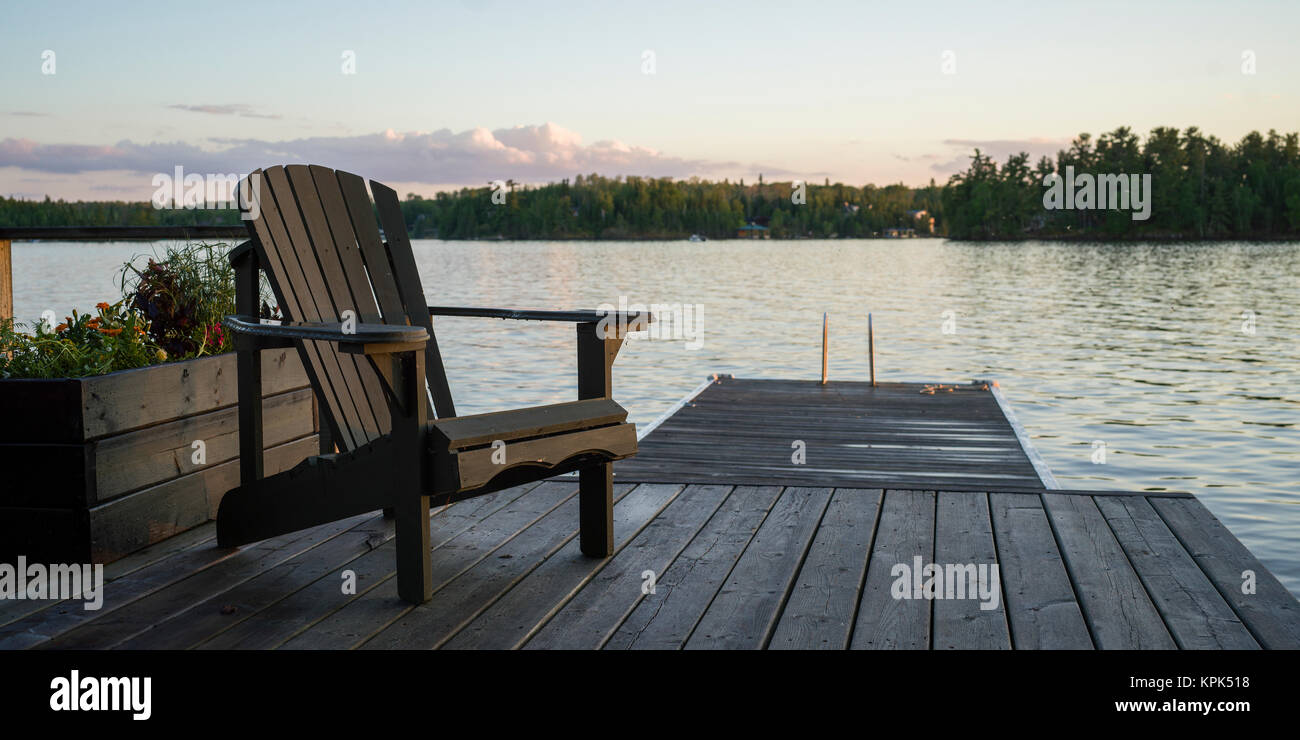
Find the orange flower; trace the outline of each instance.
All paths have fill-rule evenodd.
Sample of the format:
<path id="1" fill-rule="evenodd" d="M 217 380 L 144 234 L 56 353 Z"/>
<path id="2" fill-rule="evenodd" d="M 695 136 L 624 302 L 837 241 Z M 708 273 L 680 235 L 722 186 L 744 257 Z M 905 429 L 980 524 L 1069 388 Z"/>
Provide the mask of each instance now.
<path id="1" fill-rule="evenodd" d="M 96 309 L 103 310 L 107 310 L 111 308 L 110 304 L 105 302 L 101 302 L 96 305 Z"/>
<path id="2" fill-rule="evenodd" d="M 65 323 L 57 325 L 54 332 L 60 332 L 65 331 L 69 326 Z"/>
<path id="3" fill-rule="evenodd" d="M 122 332 L 122 328 L 118 328 L 114 329 L 99 329 L 100 332 L 106 335 L 112 336 L 116 336 Z"/>

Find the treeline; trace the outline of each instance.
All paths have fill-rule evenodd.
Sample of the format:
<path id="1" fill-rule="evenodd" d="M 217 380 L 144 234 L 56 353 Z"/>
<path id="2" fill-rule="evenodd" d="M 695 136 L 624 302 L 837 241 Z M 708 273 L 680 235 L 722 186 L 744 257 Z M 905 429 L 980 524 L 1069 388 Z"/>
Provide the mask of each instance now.
<path id="1" fill-rule="evenodd" d="M 953 175 L 945 185 L 924 187 L 764 182 L 761 175 L 756 183 L 590 175 L 539 186 L 512 183 L 439 193 L 430 199 L 411 194 L 401 205 L 409 232 L 416 238 L 471 239 L 670 239 L 696 234 L 712 238 L 731 238 L 746 223 L 767 227 L 772 238 L 859 238 L 882 235 L 887 228 L 914 228 L 923 235 L 933 217 L 935 233 L 961 239 L 1069 238 L 1138 239 L 1300 238 L 1300 134 L 1251 133 L 1232 146 L 1196 129 L 1155 128 L 1143 141 L 1126 126 L 1095 138 L 1081 133 L 1066 150 L 1031 164 L 1028 153 L 1013 154 L 1001 167 L 977 148 L 966 171 Z M 35 201 L 0 198 L 0 226 L 123 226 L 238 224 L 238 212 L 232 209 L 155 209 L 150 203 Z M 1150 176 L 1150 192 L 1141 192 L 1144 219 L 1133 219 L 1135 208 L 1090 208 L 1047 208 L 1045 177 L 1069 174 L 1077 180 L 1119 175 Z"/>
<path id="2" fill-rule="evenodd" d="M 157 209 L 149 202 L 94 202 L 51 200 L 48 196 L 43 200 L 25 200 L 0 197 L 0 226 L 7 227 L 108 226 L 167 226 L 236 225 L 240 223 L 238 211 L 231 209 Z"/>
<path id="3" fill-rule="evenodd" d="M 409 194 L 401 205 L 409 231 L 414 238 L 473 239 L 670 239 L 697 234 L 712 238 L 734 238 L 737 228 L 751 223 L 767 227 L 772 237 L 871 237 L 890 227 L 922 226 L 910 212 L 925 210 L 934 217 L 941 208 L 941 188 L 933 183 L 920 189 L 900 185 L 855 187 L 841 184 L 754 183 L 635 177 L 605 177 L 594 174 L 541 186 L 507 184 L 505 188 L 484 187 L 439 193 L 431 199 Z M 36 201 L 0 198 L 0 226 L 221 225 L 239 223 L 237 211 L 230 209 L 156 209 L 149 203 Z"/>
<path id="4" fill-rule="evenodd" d="M 629 176 L 612 178 L 592 174 L 541 186 L 506 184 L 505 188 L 488 186 L 441 193 L 430 199 L 409 194 L 402 206 L 412 236 L 451 239 L 575 239 L 680 238 L 695 234 L 713 238 L 735 237 L 737 228 L 752 223 L 769 228 L 772 237 L 871 237 L 890 227 L 916 227 L 917 219 L 908 212 L 926 210 L 932 216 L 941 208 L 941 188 L 933 184 L 919 189 L 901 185 L 856 187 L 839 183 L 799 184 L 793 181 L 769 183 L 717 182 Z"/>
<path id="5" fill-rule="evenodd" d="M 1165 127 L 1154 128 L 1144 142 L 1126 126 L 1094 138 L 1082 133 L 1053 161 L 1045 156 L 1032 166 L 1026 153 L 1014 154 L 1000 167 L 977 149 L 967 170 L 951 177 L 942 194 L 947 236 L 961 239 L 1082 238 L 1139 239 L 1295 238 L 1300 235 L 1300 135 L 1252 132 L 1231 146 L 1192 127 L 1185 130 Z M 1046 178 L 1054 174 L 1063 179 L 1071 170 L 1076 181 L 1083 175 L 1150 175 L 1149 213 L 1143 221 L 1133 219 L 1134 208 L 1049 209 L 1045 206 Z"/>

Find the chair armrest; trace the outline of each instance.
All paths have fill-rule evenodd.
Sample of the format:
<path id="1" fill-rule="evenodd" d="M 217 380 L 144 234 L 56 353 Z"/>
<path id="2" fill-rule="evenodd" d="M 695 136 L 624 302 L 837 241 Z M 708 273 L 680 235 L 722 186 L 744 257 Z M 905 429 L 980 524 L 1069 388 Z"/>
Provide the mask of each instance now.
<path id="1" fill-rule="evenodd" d="M 402 345 L 427 343 L 429 336 L 426 328 L 415 326 L 357 323 L 353 332 L 343 332 L 343 323 L 283 322 L 279 324 L 262 324 L 260 320 L 237 316 L 226 316 L 222 324 L 236 334 L 282 340 L 314 340 L 359 345 L 382 344 Z"/>
<path id="2" fill-rule="evenodd" d="M 625 312 L 589 310 L 565 311 L 529 310 L 474 307 L 451 307 L 429 306 L 430 316 L 474 317 L 519 320 L 548 321 L 583 323 L 597 323 L 603 321 L 622 324 L 633 331 L 637 330 L 634 326 L 643 326 L 653 321 L 653 316 L 648 312 Z"/>

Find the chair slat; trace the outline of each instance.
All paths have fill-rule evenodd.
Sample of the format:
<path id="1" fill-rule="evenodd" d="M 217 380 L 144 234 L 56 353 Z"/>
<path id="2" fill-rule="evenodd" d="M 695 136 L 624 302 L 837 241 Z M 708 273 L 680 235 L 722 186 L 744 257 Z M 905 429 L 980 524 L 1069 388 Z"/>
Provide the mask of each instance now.
<path id="1" fill-rule="evenodd" d="M 388 238 L 388 249 L 395 280 L 412 325 L 423 326 L 428 330 L 430 338 L 426 346 L 426 374 L 438 419 L 455 417 L 450 390 L 412 249 L 396 192 L 381 183 L 371 180 L 371 190 L 385 234 Z"/>
<path id="2" fill-rule="evenodd" d="M 338 321 L 340 317 L 333 312 L 312 247 L 305 230 L 292 188 L 283 167 L 275 167 L 264 170 L 263 188 L 275 200 L 287 239 L 280 245 L 281 257 L 287 272 L 297 291 L 304 321 Z M 353 363 L 341 363 L 337 347 L 322 344 L 319 348 L 327 375 L 334 386 L 342 414 L 340 425 L 348 429 L 354 444 L 358 446 L 366 443 L 378 436 L 372 415 L 369 430 L 357 408 L 354 392 L 361 388 Z"/>
<path id="3" fill-rule="evenodd" d="M 373 180 L 374 207 L 362 177 L 317 166 L 289 165 L 260 170 L 262 211 L 251 227 L 263 246 L 264 262 L 285 315 L 300 321 L 338 322 L 344 310 L 354 310 L 360 322 L 421 326 L 431 333 L 425 361 L 429 405 L 439 419 L 454 418 L 455 410 L 396 192 Z M 341 352 L 331 343 L 305 341 L 300 348 L 341 449 L 354 449 L 389 433 L 392 421 L 382 379 L 366 357 Z M 390 240 L 385 244 L 378 231 L 381 224 Z"/>
<path id="4" fill-rule="evenodd" d="M 359 314 L 366 323 L 383 323 L 379 310 L 373 288 L 367 275 L 356 232 L 351 223 L 351 217 L 341 189 L 338 173 L 328 168 L 310 164 L 309 169 L 321 200 L 321 205 L 335 239 L 336 253 L 339 258 L 344 276 L 349 286 Z"/>
<path id="5" fill-rule="evenodd" d="M 289 243 L 264 171 L 258 169 L 249 178 L 257 183 L 255 196 L 259 212 L 257 218 L 251 220 L 250 224 L 257 239 L 260 256 L 283 316 L 293 320 L 305 320 L 300 298 L 301 278 L 293 278 L 297 270 L 291 271 L 282 256 L 281 246 Z M 343 423 L 343 414 L 331 380 L 332 376 L 320 342 L 303 342 L 300 350 L 309 378 L 325 406 L 327 420 L 338 443 L 350 449 L 358 446 L 350 431 Z M 290 254 L 292 263 L 296 268 L 296 258 Z"/>
<path id="6" fill-rule="evenodd" d="M 360 322 L 375 322 L 379 314 L 364 272 L 352 276 L 344 269 L 342 253 L 350 246 L 355 252 L 355 242 L 347 217 L 341 225 L 337 216 L 331 224 L 324 209 L 324 196 L 320 193 L 313 173 L 305 165 L 290 165 L 285 168 L 316 256 L 324 283 L 329 293 L 333 313 L 341 318 L 343 310 L 352 310 Z M 379 377 L 368 359 L 340 352 L 339 359 L 347 377 L 354 373 L 361 383 L 353 390 L 353 398 L 369 435 L 373 438 L 386 434 L 392 426 L 388 405 Z M 346 225 L 346 230 L 332 228 Z M 338 183 L 330 179 L 336 188 Z"/>
<path id="7" fill-rule="evenodd" d="M 287 174 L 282 166 L 266 170 L 266 184 L 276 199 L 292 252 L 296 257 L 304 288 L 299 295 L 305 315 L 303 321 L 339 321 L 339 315 L 330 302 L 329 293 L 312 245 Z M 365 404 L 360 378 L 356 374 L 356 365 L 348 359 L 339 357 L 338 347 L 327 345 L 321 349 L 325 356 L 325 366 L 334 370 L 334 388 L 343 411 L 343 426 L 352 429 L 352 435 L 358 446 L 378 438 L 378 429 L 373 416 Z M 290 273 L 294 275 L 294 265 L 281 252 Z"/>
<path id="8" fill-rule="evenodd" d="M 363 179 L 355 174 L 337 171 L 336 175 L 352 224 L 362 258 L 382 314 L 382 322 L 391 324 L 413 325 L 403 303 L 393 272 L 387 249 L 381 238 L 370 198 Z M 426 378 L 436 372 L 442 372 L 441 363 L 426 359 Z M 441 417 L 444 409 L 433 404 L 429 405 L 436 410 L 430 415 Z M 449 401 L 446 408 L 454 415 Z M 430 341 L 437 340 L 430 334 Z"/>
<path id="9" fill-rule="evenodd" d="M 355 174 L 339 171 L 336 175 L 345 201 L 361 254 L 381 312 L 383 323 L 394 324 L 410 323 L 392 274 L 392 269 L 378 229 L 373 208 L 363 179 Z"/>

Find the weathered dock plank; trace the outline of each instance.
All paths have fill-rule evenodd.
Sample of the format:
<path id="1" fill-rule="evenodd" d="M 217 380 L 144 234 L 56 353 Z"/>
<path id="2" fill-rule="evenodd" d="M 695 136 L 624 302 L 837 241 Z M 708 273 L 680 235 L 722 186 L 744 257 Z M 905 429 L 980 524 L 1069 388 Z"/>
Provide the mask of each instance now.
<path id="1" fill-rule="evenodd" d="M 511 537 L 474 560 L 469 568 L 457 563 L 456 573 L 442 577 L 444 569 L 440 559 L 435 560 L 435 588 L 432 600 L 421 606 L 408 608 L 402 616 L 357 644 L 367 649 L 430 649 L 443 643 L 576 536 L 578 529 L 578 499 L 572 496 L 527 527 L 526 538 Z M 629 515 L 641 514 L 647 491 L 637 492 L 641 487 L 622 485 L 615 488 L 615 522 L 625 526 Z"/>
<path id="2" fill-rule="evenodd" d="M 140 576 L 112 587 L 114 595 L 112 602 L 119 605 L 131 598 L 129 588 L 136 590 L 155 586 L 164 578 L 174 579 L 211 563 L 230 552 L 217 552 L 210 546 L 215 540 L 215 523 L 210 523 L 169 538 L 104 566 L 105 583 L 110 583 L 154 565 L 147 579 Z M 7 628 L 21 633 L 22 627 L 11 627 L 16 621 L 30 616 L 29 625 L 41 624 L 48 626 L 49 622 L 56 619 L 69 603 L 62 600 L 25 600 L 13 599 L 0 601 L 0 650 L 6 647 Z M 195 550 L 184 558 L 176 558 L 176 554 L 186 550 Z M 77 612 L 85 612 L 79 604 L 73 604 Z M 189 568 L 183 567 L 182 562 L 189 562 Z"/>
<path id="3" fill-rule="evenodd" d="M 612 559 L 590 559 L 581 553 L 575 529 L 570 540 L 553 556 L 542 563 L 523 580 L 482 611 L 452 637 L 437 646 L 449 649 L 514 649 L 520 647 L 546 623 L 549 617 L 568 602 L 571 596 L 588 585 L 593 577 L 603 572 Z M 686 487 L 680 484 L 641 484 L 625 499 L 621 510 L 616 505 L 614 525 L 615 548 L 611 558 L 615 558 L 674 502 Z"/>
<path id="4" fill-rule="evenodd" d="M 989 501 L 1013 646 L 1018 648 L 1061 649 L 1090 649 L 1094 647 L 1048 520 L 1038 495 L 1018 493 L 991 493 Z"/>
<path id="5" fill-rule="evenodd" d="M 1171 649 L 1176 647 L 1159 613 L 1105 519 L 1091 497 L 1043 494 L 1044 505 L 1056 532 L 1067 569 L 1075 585 L 1081 608 L 1097 647 L 1104 649 Z"/>
<path id="6" fill-rule="evenodd" d="M 1196 499 L 1177 500 L 1152 498 L 1150 503 L 1252 633 L 1261 646 L 1271 649 L 1300 649 L 1300 605 L 1290 593 L 1249 551 L 1235 536 Z M 1253 592 L 1247 588 L 1248 578 L 1253 580 Z"/>
<path id="7" fill-rule="evenodd" d="M 577 481 L 557 481 L 545 483 L 456 536 L 434 552 L 432 577 L 435 597 L 459 576 L 498 554 L 498 550 L 535 525 L 546 523 L 532 535 L 530 540 L 536 547 L 546 548 L 548 536 L 553 536 L 562 515 L 572 522 L 577 522 Z M 289 649 L 345 649 L 359 646 L 386 628 L 411 614 L 414 607 L 398 597 L 396 579 L 391 577 L 280 646 Z M 616 496 L 627 493 L 627 485 L 615 491 Z M 429 610 L 419 614 L 434 616 L 436 612 Z M 418 616 L 405 624 L 415 623 Z"/>
<path id="8" fill-rule="evenodd" d="M 1097 504 L 1129 558 L 1178 645 L 1185 649 L 1254 649 L 1260 647 L 1249 631 L 1145 498 L 1128 497 L 1098 499 Z"/>
<path id="9" fill-rule="evenodd" d="M 997 554 L 994 541 L 987 493 L 941 492 L 937 494 L 935 522 L 935 563 L 945 566 L 974 566 L 978 577 L 978 568 L 998 565 Z M 963 571 L 962 586 L 965 598 L 945 598 L 935 600 L 933 612 L 933 648 L 938 649 L 1011 649 L 1005 602 L 1002 596 L 1000 575 L 992 584 L 997 591 L 988 602 L 971 597 L 969 588 L 973 585 L 978 589 L 979 582 L 972 583 Z M 961 595 L 953 585 L 953 596 Z"/>
<path id="10" fill-rule="evenodd" d="M 258 612 L 294 592 L 309 585 L 334 570 L 336 563 L 346 562 L 370 551 L 393 536 L 393 522 L 380 516 L 347 531 L 298 556 L 282 562 L 233 588 L 220 592 L 201 600 L 185 611 L 161 620 L 139 633 L 112 646 L 123 649 L 186 649 L 223 630 L 246 615 Z"/>
<path id="11" fill-rule="evenodd" d="M 886 491 L 875 536 L 850 647 L 854 649 L 926 649 L 930 647 L 931 617 L 931 601 L 913 597 L 912 576 L 906 578 L 906 589 L 902 599 L 895 595 L 895 585 L 898 575 L 894 566 L 903 565 L 911 572 L 918 556 L 923 564 L 933 562 L 935 523 L 935 493 L 931 491 Z M 917 572 L 914 577 L 919 584 L 922 575 Z"/>
<path id="12" fill-rule="evenodd" d="M 657 580 L 716 512 L 732 491 L 728 486 L 690 485 L 686 488 L 660 517 L 653 520 L 645 530 L 610 560 L 593 580 L 579 591 L 523 646 L 527 649 L 599 649 L 643 599 L 658 594 Z M 647 572 L 654 582 L 647 581 Z"/>
<path id="13" fill-rule="evenodd" d="M 263 571 L 309 550 L 349 530 L 371 516 L 362 515 L 267 540 L 236 552 L 228 557 L 187 577 L 132 601 L 106 614 L 98 615 L 40 645 L 44 648 L 62 649 L 110 647 L 138 634 L 171 617 L 186 611 L 213 593 L 226 590 L 254 577 Z"/>
<path id="14" fill-rule="evenodd" d="M 844 649 L 848 647 L 883 494 L 882 490 L 836 489 L 828 506 L 769 645 L 770 649 Z"/>
<path id="15" fill-rule="evenodd" d="M 680 649 L 685 643 L 784 489 L 775 486 L 759 487 L 738 486 L 700 532 L 658 579 L 656 593 L 643 599 L 605 645 L 604 649 Z"/>
<path id="16" fill-rule="evenodd" d="M 755 649 L 765 647 L 831 496 L 830 488 L 791 488 L 784 491 L 685 644 L 685 649 Z"/>
<path id="17" fill-rule="evenodd" d="M 269 649 L 277 647 L 393 577 L 395 573 L 394 562 L 395 542 L 391 539 L 366 554 L 339 565 L 331 572 L 306 587 L 287 595 L 283 599 L 208 637 L 196 646 L 200 649 Z M 539 485 L 534 483 L 467 500 L 433 511 L 431 518 L 430 544 L 436 558 L 439 549 L 471 527 L 477 525 L 529 493 Z M 344 572 L 350 572 L 355 581 L 355 589 L 351 594 L 342 589 Z"/>

